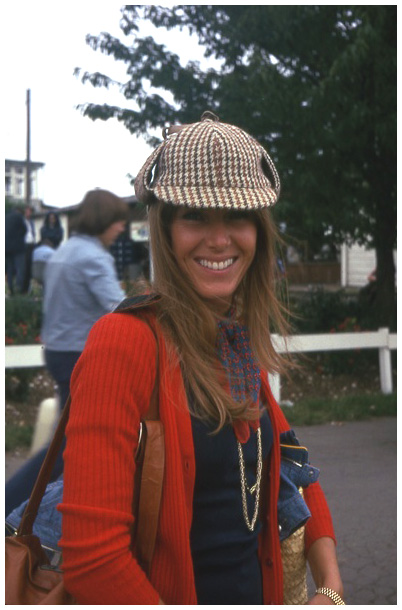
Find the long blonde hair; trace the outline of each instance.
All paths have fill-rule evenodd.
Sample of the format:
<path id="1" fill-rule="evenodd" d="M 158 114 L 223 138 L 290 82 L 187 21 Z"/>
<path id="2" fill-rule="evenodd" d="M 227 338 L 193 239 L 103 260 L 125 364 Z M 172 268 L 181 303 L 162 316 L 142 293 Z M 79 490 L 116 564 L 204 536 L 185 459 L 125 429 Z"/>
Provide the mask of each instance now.
<path id="1" fill-rule="evenodd" d="M 220 368 L 215 347 L 217 331 L 217 318 L 179 270 L 171 245 L 170 227 L 178 206 L 156 202 L 149 207 L 150 236 L 154 278 L 153 289 L 162 297 L 158 307 L 158 319 L 178 354 L 188 395 L 192 396 L 190 411 L 200 419 L 217 422 L 217 432 L 225 424 L 239 418 L 250 417 L 250 401 L 239 403 L 233 400 L 222 385 L 224 371 Z M 274 350 L 270 332 L 277 332 L 283 335 L 287 333 L 286 311 L 276 295 L 276 250 L 277 232 L 267 208 L 253 211 L 257 227 L 257 245 L 254 259 L 235 295 L 234 304 L 237 317 L 246 323 L 249 329 L 252 349 L 259 366 L 267 371 L 284 372 L 288 362 Z"/>

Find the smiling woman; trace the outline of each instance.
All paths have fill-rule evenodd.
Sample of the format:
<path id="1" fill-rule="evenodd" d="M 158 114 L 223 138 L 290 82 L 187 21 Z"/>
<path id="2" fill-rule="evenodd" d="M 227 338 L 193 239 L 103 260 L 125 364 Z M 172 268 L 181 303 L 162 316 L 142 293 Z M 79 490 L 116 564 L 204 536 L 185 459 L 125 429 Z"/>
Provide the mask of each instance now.
<path id="1" fill-rule="evenodd" d="M 329 604 L 343 592 L 337 564 L 332 520 L 317 478 L 303 480 L 305 502 L 292 475 L 283 483 L 280 443 L 283 435 L 300 449 L 269 387 L 267 371 L 282 371 L 286 362 L 274 351 L 271 330 L 287 331 L 281 306 L 275 294 L 276 234 L 268 209 L 279 197 L 279 178 L 272 160 L 257 141 L 237 127 L 222 123 L 209 111 L 197 123 L 165 129 L 165 139 L 145 163 L 135 182 L 137 198 L 148 205 L 154 278 L 145 295 L 124 301 L 115 313 L 106 316 L 93 327 L 83 353 L 73 373 L 71 388 L 72 405 L 65 452 L 62 547 L 65 585 L 80 604 L 240 604 L 244 605 L 283 604 L 284 597 L 281 539 L 298 529 L 319 590 L 309 603 Z M 165 469 L 155 548 L 150 568 L 146 571 L 132 543 L 135 526 L 132 509 L 140 421 L 153 403 L 154 387 L 165 439 Z"/>

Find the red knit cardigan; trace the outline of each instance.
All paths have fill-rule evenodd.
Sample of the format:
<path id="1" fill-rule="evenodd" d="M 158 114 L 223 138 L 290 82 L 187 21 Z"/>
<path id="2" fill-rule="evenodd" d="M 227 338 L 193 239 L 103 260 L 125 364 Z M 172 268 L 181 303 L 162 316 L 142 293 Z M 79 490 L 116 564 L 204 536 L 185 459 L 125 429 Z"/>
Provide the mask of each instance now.
<path id="1" fill-rule="evenodd" d="M 155 337 L 148 324 L 137 316 L 113 313 L 105 316 L 96 323 L 89 335 L 85 349 L 73 373 L 71 384 L 72 405 L 66 436 L 63 503 L 59 507 L 63 515 L 62 546 L 65 585 L 80 604 L 157 604 L 160 597 L 166 604 L 197 604 L 190 546 L 195 463 L 191 423 L 180 368 L 168 358 L 164 341 L 159 331 L 160 420 L 164 423 L 166 450 L 166 467 L 156 547 L 149 580 L 130 551 L 130 534 L 133 524 L 132 505 L 135 465 L 134 456 L 137 445 L 140 418 L 147 412 L 156 372 L 156 348 Z M 263 577 L 264 604 L 282 604 L 283 582 L 276 510 L 279 485 L 279 433 L 289 427 L 269 388 L 267 376 L 263 374 L 262 385 L 263 398 L 267 403 L 273 429 L 274 441 L 270 464 L 270 481 L 259 548 Z M 320 536 L 334 537 L 332 522 L 325 498 L 319 484 L 315 483 L 307 488 L 305 496 L 312 514 L 306 529 L 306 549 Z"/>

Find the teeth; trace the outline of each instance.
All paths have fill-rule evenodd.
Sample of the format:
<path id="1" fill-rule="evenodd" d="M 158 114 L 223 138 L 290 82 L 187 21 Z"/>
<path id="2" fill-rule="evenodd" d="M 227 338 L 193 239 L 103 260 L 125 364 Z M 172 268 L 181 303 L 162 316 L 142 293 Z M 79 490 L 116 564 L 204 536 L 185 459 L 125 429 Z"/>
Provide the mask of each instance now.
<path id="1" fill-rule="evenodd" d="M 233 264 L 234 260 L 235 259 L 231 258 L 225 261 L 219 262 L 212 262 L 205 259 L 200 260 L 199 263 L 203 266 L 210 269 L 215 270 L 222 270 Z"/>

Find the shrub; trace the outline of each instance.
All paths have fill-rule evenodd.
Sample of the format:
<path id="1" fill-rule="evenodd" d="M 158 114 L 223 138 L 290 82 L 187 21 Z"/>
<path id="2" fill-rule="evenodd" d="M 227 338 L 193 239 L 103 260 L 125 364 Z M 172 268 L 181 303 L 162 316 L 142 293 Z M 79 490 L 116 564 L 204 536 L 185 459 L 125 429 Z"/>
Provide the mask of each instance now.
<path id="1" fill-rule="evenodd" d="M 5 396 L 7 400 L 25 401 L 28 398 L 30 390 L 30 384 L 38 372 L 33 369 L 28 369 L 23 368 L 19 369 L 7 369 L 5 375 Z"/>
<path id="2" fill-rule="evenodd" d="M 18 345 L 29 344 L 40 342 L 40 332 L 42 316 L 42 301 L 38 298 L 32 298 L 28 296 L 16 296 L 5 300 L 5 343 L 9 345 L 14 344 Z"/>
<path id="3" fill-rule="evenodd" d="M 361 306 L 357 295 L 349 295 L 342 289 L 335 292 L 326 291 L 320 287 L 305 293 L 294 295 L 291 299 L 291 309 L 295 316 L 293 326 L 295 334 L 310 334 L 327 333 L 358 332 L 369 329 L 361 323 L 364 322 Z M 378 354 L 372 350 L 344 350 L 346 351 L 323 352 L 311 358 L 316 358 L 323 372 L 337 375 L 364 368 L 378 360 Z"/>
<path id="4" fill-rule="evenodd" d="M 348 295 L 343 289 L 333 292 L 325 291 L 321 286 L 304 293 L 291 295 L 290 304 L 291 312 L 294 314 L 293 325 L 295 333 L 304 334 L 310 334 L 330 332 L 334 328 L 341 324 L 348 318 L 354 318 L 358 324 L 359 314 L 359 309 L 356 297 Z"/>

